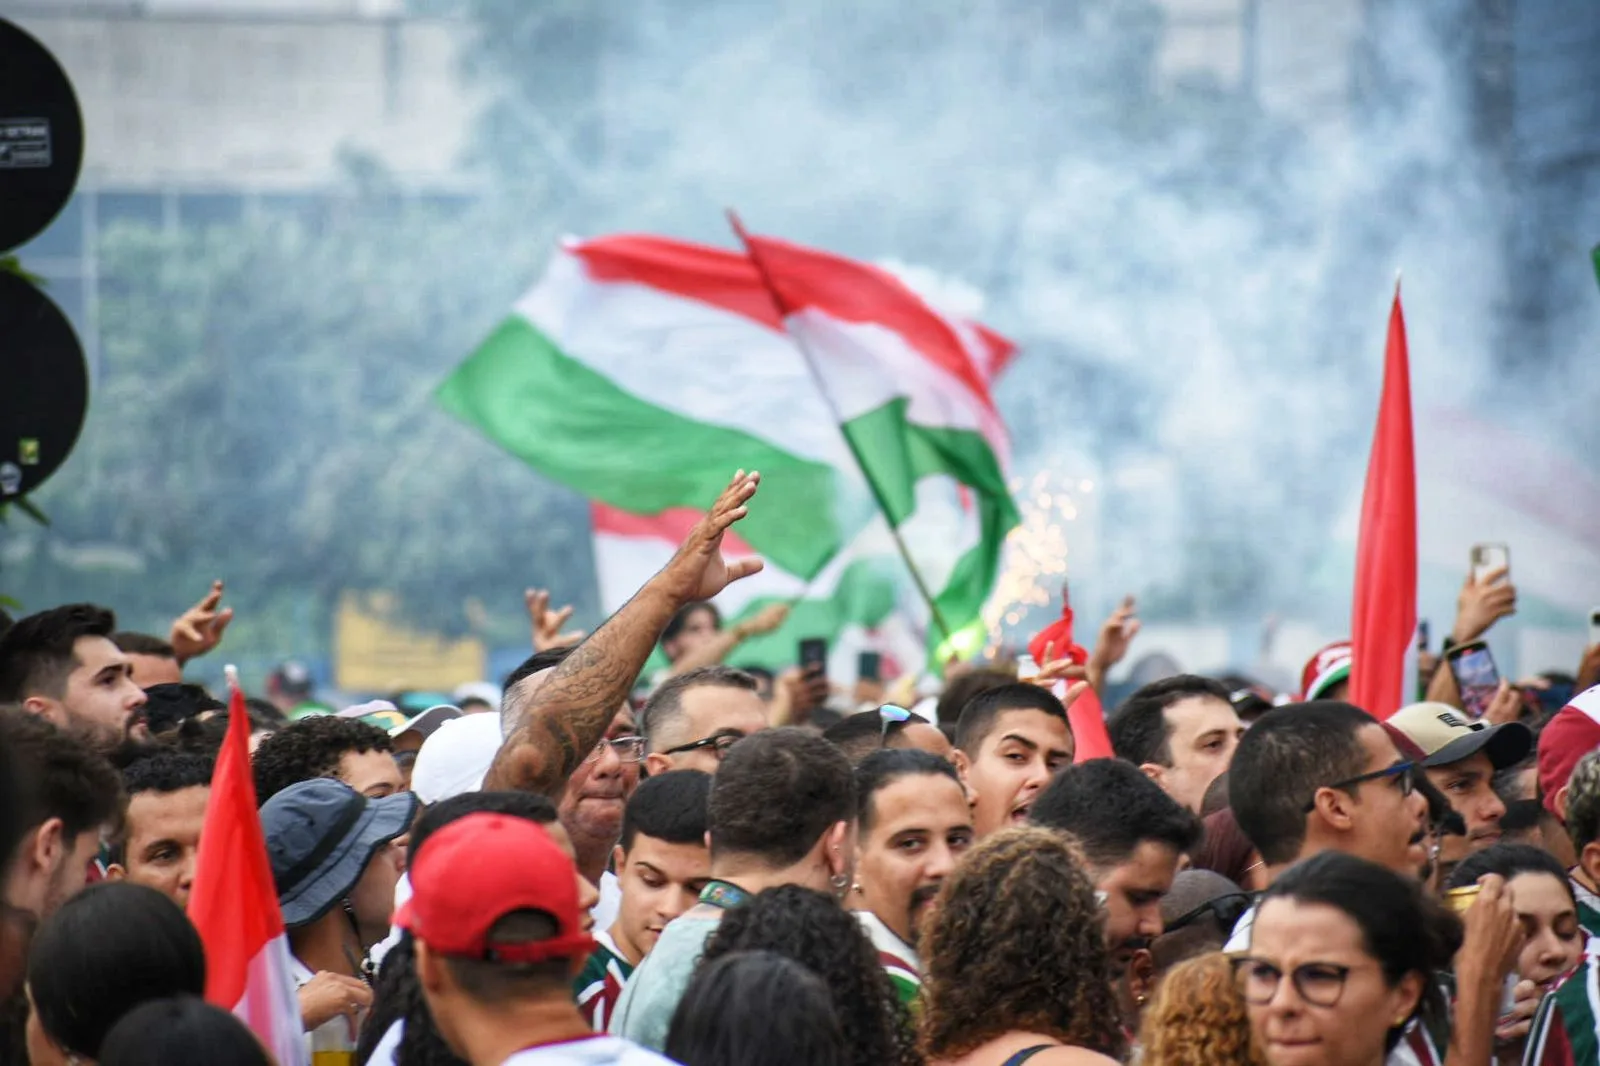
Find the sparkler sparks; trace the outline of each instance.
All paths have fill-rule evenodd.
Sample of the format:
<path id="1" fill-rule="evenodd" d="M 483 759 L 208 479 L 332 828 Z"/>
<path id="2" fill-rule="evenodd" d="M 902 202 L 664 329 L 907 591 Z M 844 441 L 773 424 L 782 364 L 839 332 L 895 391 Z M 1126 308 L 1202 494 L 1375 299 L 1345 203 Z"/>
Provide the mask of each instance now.
<path id="1" fill-rule="evenodd" d="M 1010 488 L 1018 504 L 1022 522 L 1008 534 L 996 587 L 983 613 L 990 640 L 989 653 L 997 651 L 1005 631 L 1020 624 L 1032 608 L 1058 606 L 1061 579 L 1068 571 L 1070 552 L 1067 526 L 1078 518 L 1079 509 L 1075 494 L 1093 492 L 1093 483 L 1087 480 L 1071 481 L 1049 471 L 1039 471 L 1028 479 L 1014 479 Z"/>

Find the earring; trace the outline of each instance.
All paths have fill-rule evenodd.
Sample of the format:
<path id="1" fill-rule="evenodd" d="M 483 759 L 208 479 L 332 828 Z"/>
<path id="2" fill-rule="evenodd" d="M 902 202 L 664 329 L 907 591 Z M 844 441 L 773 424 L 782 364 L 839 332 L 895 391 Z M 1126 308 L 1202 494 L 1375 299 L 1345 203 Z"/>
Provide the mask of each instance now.
<path id="1" fill-rule="evenodd" d="M 1140 993 L 1135 996 L 1135 1002 L 1138 1007 L 1143 1007 L 1148 1003 L 1149 997 L 1146 993 Z"/>
<path id="2" fill-rule="evenodd" d="M 854 891 L 859 894 L 864 894 L 864 889 L 860 882 L 858 881 L 851 886 Z"/>
<path id="3" fill-rule="evenodd" d="M 830 885 L 836 898 L 843 899 L 852 881 L 848 875 L 842 873 L 830 876 Z"/>

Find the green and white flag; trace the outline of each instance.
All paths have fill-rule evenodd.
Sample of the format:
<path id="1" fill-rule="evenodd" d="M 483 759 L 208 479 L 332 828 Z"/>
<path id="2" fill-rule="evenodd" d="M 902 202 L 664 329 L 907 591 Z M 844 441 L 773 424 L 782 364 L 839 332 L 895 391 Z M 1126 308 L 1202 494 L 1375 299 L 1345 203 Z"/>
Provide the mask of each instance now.
<path id="1" fill-rule="evenodd" d="M 784 629 L 741 650 L 739 662 L 792 662 L 797 636 L 833 637 L 850 628 L 875 629 L 892 617 L 909 619 L 937 645 L 941 635 L 919 603 L 889 531 L 898 530 L 948 626 L 965 634 L 964 652 L 982 644 L 979 613 L 994 580 L 1004 535 L 1018 519 L 1004 482 L 1005 434 L 988 385 L 1013 349 L 982 326 L 941 315 L 883 270 L 781 242 L 754 239 L 772 289 L 745 254 L 652 237 L 622 236 L 565 244 L 513 313 L 439 389 L 440 403 L 532 466 L 594 500 L 596 552 L 603 606 L 613 610 L 665 561 L 690 522 L 741 467 L 763 473 L 762 493 L 737 532 L 768 570 L 731 587 L 717 603 L 733 619 L 773 599 L 798 601 Z"/>

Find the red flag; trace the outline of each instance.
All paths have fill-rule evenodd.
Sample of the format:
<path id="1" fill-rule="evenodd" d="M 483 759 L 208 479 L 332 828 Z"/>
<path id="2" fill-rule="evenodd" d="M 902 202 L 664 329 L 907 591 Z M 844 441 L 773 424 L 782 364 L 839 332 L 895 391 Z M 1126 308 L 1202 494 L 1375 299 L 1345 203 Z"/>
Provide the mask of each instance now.
<path id="1" fill-rule="evenodd" d="M 236 1014 L 250 1026 L 281 1066 L 303 1066 L 309 1059 L 290 967 L 290 955 L 256 803 L 248 750 L 249 721 L 242 693 L 235 683 L 230 698 L 228 729 L 215 765 L 188 912 L 204 943 L 207 959 L 206 1000 Z"/>
<path id="2" fill-rule="evenodd" d="M 1095 690 L 1090 685 L 1068 708 L 1069 727 L 1074 739 L 1074 762 L 1079 763 L 1098 758 L 1111 758 L 1114 754 L 1105 722 L 1103 708 Z M 1045 666 L 1048 660 L 1066 658 L 1081 666 L 1088 661 L 1089 653 L 1073 641 L 1073 617 L 1068 590 L 1064 585 L 1062 592 L 1063 605 L 1061 617 L 1033 637 L 1028 646 L 1030 654 L 1039 666 Z M 1058 681 L 1054 689 L 1058 696 L 1063 696 L 1070 686 Z"/>
<path id="3" fill-rule="evenodd" d="M 1352 665 L 1349 701 L 1385 720 L 1407 702 L 1406 661 L 1416 630 L 1418 565 L 1414 444 L 1407 346 L 1398 282 L 1389 323 L 1382 394 L 1362 504 L 1352 612 Z"/>

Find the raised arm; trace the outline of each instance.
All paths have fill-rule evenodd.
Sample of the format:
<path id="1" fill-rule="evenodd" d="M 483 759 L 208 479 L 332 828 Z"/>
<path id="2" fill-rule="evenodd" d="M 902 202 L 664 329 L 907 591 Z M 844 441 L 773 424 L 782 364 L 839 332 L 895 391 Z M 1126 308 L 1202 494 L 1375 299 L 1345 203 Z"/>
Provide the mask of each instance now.
<path id="1" fill-rule="evenodd" d="M 760 475 L 739 471 L 711 509 L 693 529 L 670 561 L 635 596 L 575 649 L 535 692 L 486 776 L 484 789 L 525 789 L 557 798 L 571 775 L 601 739 L 670 619 L 684 604 L 713 597 L 730 583 L 760 571 L 760 559 L 725 561 L 720 550 L 724 532 L 747 513 L 747 504 L 757 490 Z"/>

